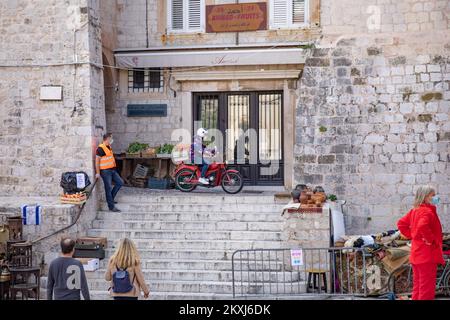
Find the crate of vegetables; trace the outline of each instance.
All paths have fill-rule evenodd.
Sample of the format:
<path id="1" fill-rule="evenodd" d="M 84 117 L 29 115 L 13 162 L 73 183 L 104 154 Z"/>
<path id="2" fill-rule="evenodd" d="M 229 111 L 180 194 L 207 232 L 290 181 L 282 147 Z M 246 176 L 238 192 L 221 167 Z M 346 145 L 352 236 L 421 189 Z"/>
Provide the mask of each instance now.
<path id="1" fill-rule="evenodd" d="M 150 147 L 148 146 L 150 145 L 137 142 L 133 142 L 135 143 L 130 144 L 128 150 L 127 148 L 126 156 L 129 158 L 141 158 L 142 156 L 142 152 Z"/>
<path id="2" fill-rule="evenodd" d="M 157 158 L 170 158 L 172 157 L 172 153 L 174 149 L 175 146 L 171 144 L 165 144 L 163 145 L 162 145 L 156 149 L 156 153 Z"/>
<path id="3" fill-rule="evenodd" d="M 85 192 L 79 192 L 81 193 L 69 194 L 64 194 L 60 196 L 60 199 L 61 203 L 66 204 L 70 204 L 79 205 L 85 203 L 87 200 L 87 196 Z"/>

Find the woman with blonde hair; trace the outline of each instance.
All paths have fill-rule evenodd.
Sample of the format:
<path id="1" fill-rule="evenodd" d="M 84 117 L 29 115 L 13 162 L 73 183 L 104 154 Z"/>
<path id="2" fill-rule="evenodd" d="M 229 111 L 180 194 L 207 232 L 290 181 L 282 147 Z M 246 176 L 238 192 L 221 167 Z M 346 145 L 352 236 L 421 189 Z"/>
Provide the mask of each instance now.
<path id="1" fill-rule="evenodd" d="M 431 186 L 426 186 L 420 186 L 417 190 L 414 203 L 414 207 L 402 218 L 398 222 L 398 227 L 402 235 L 412 240 L 411 247 L 410 261 L 413 269 L 413 300 L 433 300 L 435 296 L 437 265 L 446 263 L 443 258 L 442 241 L 443 243 L 442 227 L 435 207 L 440 203 L 440 199 L 436 194 L 435 189 Z"/>
<path id="2" fill-rule="evenodd" d="M 116 300 L 138 300 L 138 299 L 142 290 L 144 293 L 144 298 L 147 299 L 150 293 L 142 272 L 140 258 L 135 245 L 131 240 L 126 238 L 121 240 L 118 248 L 114 255 L 110 259 L 105 276 L 106 281 L 111 281 L 110 295 Z"/>

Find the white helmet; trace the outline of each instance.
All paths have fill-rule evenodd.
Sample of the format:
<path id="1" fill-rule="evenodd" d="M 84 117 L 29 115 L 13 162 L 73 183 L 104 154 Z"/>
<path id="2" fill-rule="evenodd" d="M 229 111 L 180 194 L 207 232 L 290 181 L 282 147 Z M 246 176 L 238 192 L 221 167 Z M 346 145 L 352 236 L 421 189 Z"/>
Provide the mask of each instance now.
<path id="1" fill-rule="evenodd" d="M 204 138 L 208 133 L 209 132 L 205 129 L 203 128 L 199 128 L 201 129 L 198 129 L 197 134 L 199 137 Z"/>

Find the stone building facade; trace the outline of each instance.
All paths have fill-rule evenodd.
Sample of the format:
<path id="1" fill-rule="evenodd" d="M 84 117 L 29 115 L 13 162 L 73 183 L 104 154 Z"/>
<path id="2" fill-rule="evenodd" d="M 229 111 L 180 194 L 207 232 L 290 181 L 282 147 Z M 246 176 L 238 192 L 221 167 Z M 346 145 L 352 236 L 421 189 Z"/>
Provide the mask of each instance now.
<path id="1" fill-rule="evenodd" d="M 138 140 L 153 145 L 174 141 L 173 129 L 184 128 L 193 132 L 193 106 L 195 93 L 281 91 L 283 102 L 283 185 L 289 189 L 299 183 L 322 185 L 326 191 L 346 200 L 346 225 L 351 233 L 376 232 L 394 228 L 396 219 L 410 207 L 415 186 L 424 183 L 436 184 L 443 201 L 440 209 L 446 230 L 450 225 L 448 215 L 450 187 L 449 151 L 450 137 L 449 107 L 450 103 L 450 42 L 448 16 L 450 3 L 444 0 L 367 0 L 308 0 L 308 24 L 301 27 L 279 28 L 241 33 L 169 32 L 166 0 L 72 0 L 66 1 L 9 0 L 0 2 L 0 92 L 2 129 L 0 135 L 0 195 L 5 196 L 54 196 L 60 192 L 59 179 L 62 172 L 81 169 L 93 175 L 94 151 L 101 135 L 107 131 L 115 133 L 117 152 L 123 152 L 131 142 Z M 130 70 L 144 66 L 125 66 L 122 61 L 136 57 L 177 54 L 184 49 L 193 57 L 211 50 L 219 55 L 237 51 L 245 59 L 245 50 L 259 59 L 266 53 L 281 56 L 295 53 L 292 61 L 284 63 L 269 56 L 259 64 L 232 61 L 201 66 L 164 65 L 161 70 L 162 88 L 156 92 L 130 92 Z M 131 104 L 167 104 L 167 118 L 129 118 L 126 107 Z M 42 101 L 39 97 L 41 86 L 63 86 L 63 98 L 59 101 Z M 97 209 L 95 203 L 85 218 L 86 227 Z M 204 5 L 231 3 L 236 1 L 205 0 Z"/>
<path id="2" fill-rule="evenodd" d="M 0 2 L 0 132 L 0 216 L 6 216 L 20 214 L 20 205 L 38 203 L 42 205 L 45 215 L 40 226 L 24 226 L 24 239 L 34 240 L 66 226 L 74 221 L 77 211 L 73 206 L 59 204 L 60 184 L 61 173 L 69 171 L 86 171 L 91 175 L 94 171 L 94 150 L 106 124 L 105 118 L 99 6 L 99 1 L 83 0 L 63 1 L 11 0 Z M 59 249 L 54 238 L 35 245 L 36 263 L 47 262 L 58 254 Z M 95 198 L 88 206 L 76 227 L 69 230 L 70 235 L 84 235 L 95 217 L 97 207 Z M 62 87 L 62 99 L 49 101 L 41 99 L 41 88 L 49 86 Z"/>
<path id="3" fill-rule="evenodd" d="M 205 33 L 174 34 L 167 31 L 167 9 L 164 1 L 117 1 L 119 32 L 116 48 L 146 52 L 140 48 L 175 48 L 181 46 L 242 46 L 258 43 L 275 43 L 279 46 L 293 42 L 312 44 L 314 48 L 305 50 L 305 61 L 301 66 L 289 67 L 300 71 L 298 79 L 284 79 L 279 81 L 259 83 L 254 78 L 247 82 L 237 76 L 221 78 L 218 82 L 194 72 L 178 79 L 175 71 L 165 93 L 153 96 L 127 93 L 127 71 L 118 72 L 120 92 L 115 113 L 108 114 L 108 124 L 112 131 L 123 137 L 122 149 L 134 139 L 145 139 L 151 144 L 169 140 L 174 127 L 189 127 L 193 90 L 218 91 L 248 91 L 256 88 L 283 89 L 285 96 L 285 186 L 289 188 L 301 183 L 325 186 L 326 190 L 347 201 L 347 226 L 352 233 L 376 232 L 395 227 L 395 221 L 411 206 L 415 186 L 428 183 L 436 185 L 443 201 L 441 211 L 445 226 L 449 224 L 449 116 L 449 3 L 445 1 L 376 0 L 360 2 L 355 0 L 335 1 L 310 1 L 310 22 L 307 28 L 282 29 L 252 32 L 211 34 Z M 163 121 L 127 120 L 125 110 L 126 104 L 144 102 L 167 103 L 171 105 L 169 117 Z M 205 4 L 231 3 L 235 1 L 211 1 Z M 216 69 L 205 69 L 203 74 L 213 73 Z M 224 73 L 233 67 L 220 67 Z M 281 66 L 263 66 L 265 70 Z M 246 66 L 239 66 L 235 69 L 246 70 Z M 171 87 L 179 93 L 175 98 Z M 292 116 L 296 122 L 288 121 Z"/>
<path id="4" fill-rule="evenodd" d="M 450 9 L 448 1 L 364 1 L 364 5 L 357 1 L 322 1 L 321 19 L 323 38 L 306 63 L 300 86 L 300 100 L 297 108 L 295 180 L 324 185 L 331 188 L 339 197 L 347 200 L 347 227 L 356 232 L 369 232 L 385 230 L 394 227 L 397 219 L 411 207 L 415 186 L 422 184 L 434 184 L 443 199 L 440 211 L 446 230 L 449 225 L 449 190 L 450 174 L 449 159 L 450 69 L 449 60 L 450 52 L 448 14 Z M 380 25 L 373 24 L 378 13 Z"/>

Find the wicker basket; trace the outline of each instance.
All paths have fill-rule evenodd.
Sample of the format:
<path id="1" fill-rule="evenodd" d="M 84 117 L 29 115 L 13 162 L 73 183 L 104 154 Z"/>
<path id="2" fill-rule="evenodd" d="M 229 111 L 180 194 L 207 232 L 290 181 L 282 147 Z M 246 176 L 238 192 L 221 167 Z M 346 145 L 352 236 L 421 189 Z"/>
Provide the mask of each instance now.
<path id="1" fill-rule="evenodd" d="M 86 194 L 84 194 L 78 197 L 74 198 L 64 194 L 60 196 L 60 199 L 61 203 L 66 204 L 80 205 L 86 202 L 87 201 L 87 197 Z"/>

